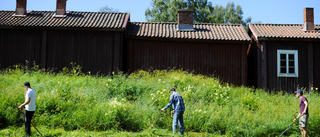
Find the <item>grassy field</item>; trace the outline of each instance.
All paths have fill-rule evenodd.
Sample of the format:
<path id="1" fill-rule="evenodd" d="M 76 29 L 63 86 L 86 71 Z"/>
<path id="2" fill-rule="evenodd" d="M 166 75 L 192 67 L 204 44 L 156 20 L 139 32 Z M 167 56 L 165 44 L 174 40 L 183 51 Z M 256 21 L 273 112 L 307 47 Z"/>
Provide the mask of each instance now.
<path id="1" fill-rule="evenodd" d="M 279 136 L 291 123 L 293 119 L 293 112 L 299 111 L 299 100 L 294 95 L 280 92 L 267 93 L 259 89 L 244 87 L 238 87 L 222 83 L 216 78 L 192 74 L 181 70 L 167 71 L 155 71 L 151 72 L 141 71 L 128 75 L 123 73 L 105 76 L 86 74 L 81 73 L 79 65 L 69 69 L 65 68 L 60 73 L 46 72 L 40 70 L 36 67 L 30 68 L 15 66 L 15 68 L 7 69 L 0 72 L 0 137 L 9 135 L 20 136 L 24 134 L 23 117 L 15 108 L 24 101 L 24 92 L 23 83 L 28 80 L 37 93 L 37 109 L 33 121 L 44 135 L 49 136 L 170 136 L 172 120 L 158 110 L 168 103 L 170 95 L 168 91 L 171 87 L 175 87 L 178 93 L 182 95 L 185 101 L 186 109 L 184 116 L 185 126 L 189 136 Z M 320 136 L 320 103 L 320 97 L 318 93 L 311 92 L 305 94 L 310 104 L 309 114 L 308 136 Z M 288 136 L 296 136 L 300 134 L 297 122 L 283 135 Z M 31 129 L 34 134 L 37 130 Z"/>

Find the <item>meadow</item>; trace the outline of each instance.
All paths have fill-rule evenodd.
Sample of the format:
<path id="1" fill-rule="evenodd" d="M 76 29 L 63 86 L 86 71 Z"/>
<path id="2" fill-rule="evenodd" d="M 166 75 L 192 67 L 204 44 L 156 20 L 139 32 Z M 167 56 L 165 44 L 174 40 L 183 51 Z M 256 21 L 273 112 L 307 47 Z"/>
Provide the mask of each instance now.
<path id="1" fill-rule="evenodd" d="M 106 76 L 80 72 L 82 67 L 75 65 L 71 68 L 65 68 L 60 72 L 46 71 L 39 69 L 36 65 L 31 68 L 25 66 L 17 65 L 0 72 L 0 136 L 22 136 L 24 131 L 23 117 L 15 107 L 24 102 L 24 90 L 23 83 L 28 80 L 36 92 L 37 110 L 32 121 L 45 136 L 170 136 L 172 120 L 159 110 L 167 104 L 170 96 L 169 89 L 174 86 L 178 93 L 183 96 L 186 107 L 184 115 L 185 128 L 189 136 L 246 136 L 250 137 L 267 136 L 279 136 L 292 122 L 294 112 L 299 111 L 299 99 L 295 97 L 293 93 L 275 92 L 241 86 L 234 86 L 222 82 L 217 78 L 194 74 L 181 70 L 172 70 L 138 71 L 132 74 L 114 73 Z M 320 103 L 319 93 L 313 91 L 305 93 L 310 105 L 309 111 L 310 115 L 308 123 L 308 136 L 320 136 Z M 297 121 L 283 136 L 299 136 L 300 132 Z M 37 134 L 36 130 L 32 129 L 32 133 Z M 170 115 L 168 108 L 166 113 Z"/>

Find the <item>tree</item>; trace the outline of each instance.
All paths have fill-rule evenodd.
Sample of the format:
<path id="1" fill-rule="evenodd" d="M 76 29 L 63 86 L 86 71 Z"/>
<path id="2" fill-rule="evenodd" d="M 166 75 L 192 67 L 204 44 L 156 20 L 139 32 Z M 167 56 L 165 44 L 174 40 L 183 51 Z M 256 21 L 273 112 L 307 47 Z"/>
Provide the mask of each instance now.
<path id="1" fill-rule="evenodd" d="M 228 3 L 225 9 L 225 23 L 229 23 L 233 24 L 238 23 L 244 25 L 242 26 L 246 26 L 247 23 L 251 22 L 251 17 L 248 17 L 244 22 L 242 14 L 243 14 L 243 12 L 241 6 L 237 5 L 235 9 L 235 5 L 233 1 L 232 3 Z"/>
<path id="2" fill-rule="evenodd" d="M 234 2 L 229 3 L 224 7 L 220 5 L 213 6 L 213 4 L 207 0 L 152 0 L 151 7 L 153 8 L 151 9 L 148 8 L 145 12 L 146 17 L 147 21 L 152 22 L 177 22 L 177 11 L 180 9 L 190 9 L 194 10 L 194 23 L 214 23 L 237 24 L 241 24 L 244 26 L 251 21 L 251 17 L 244 20 L 242 15 L 244 14 L 240 5 L 235 6 Z"/>
<path id="3" fill-rule="evenodd" d="M 120 12 L 116 9 L 111 8 L 106 5 L 106 6 L 99 9 L 99 12 Z"/>
<path id="4" fill-rule="evenodd" d="M 177 20 L 177 11 L 180 9 L 185 9 L 186 7 L 186 3 L 181 0 L 152 0 L 152 2 L 151 6 L 153 7 L 151 10 L 148 8 L 145 13 L 147 21 L 152 22 L 176 22 Z"/>

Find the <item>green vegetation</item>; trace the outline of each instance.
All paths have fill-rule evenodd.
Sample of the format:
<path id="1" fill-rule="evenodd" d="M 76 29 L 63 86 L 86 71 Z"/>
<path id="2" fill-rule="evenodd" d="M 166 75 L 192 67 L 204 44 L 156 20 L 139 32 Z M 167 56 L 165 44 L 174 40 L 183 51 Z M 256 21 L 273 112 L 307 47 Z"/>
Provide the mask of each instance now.
<path id="1" fill-rule="evenodd" d="M 15 107 L 24 102 L 24 92 L 23 83 L 28 80 L 37 93 L 37 109 L 33 121 L 45 136 L 104 136 L 108 135 L 119 136 L 166 136 L 171 135 L 171 126 L 172 120 L 158 110 L 168 103 L 170 95 L 167 91 L 172 87 L 176 87 L 178 93 L 182 95 L 185 101 L 186 109 L 184 117 L 186 129 L 191 136 L 213 136 L 217 135 L 228 136 L 279 136 L 291 123 L 293 119 L 292 113 L 299 110 L 299 100 L 293 94 L 279 93 L 267 93 L 262 90 L 244 87 L 237 87 L 222 83 L 215 78 L 191 74 L 181 70 L 160 71 L 156 70 L 152 72 L 140 71 L 129 75 L 120 73 L 109 76 L 101 76 L 81 73 L 81 68 L 73 64 L 73 68 L 69 69 L 65 68 L 61 73 L 45 72 L 35 67 L 31 69 L 19 66 L 1 71 L 0 76 L 0 136 L 12 135 L 17 136 L 23 135 L 23 117 Z M 308 129 L 308 136 L 320 136 L 320 129 L 320 103 L 320 95 L 313 92 L 305 94 L 309 101 L 310 106 L 309 110 L 310 114 Z M 300 135 L 297 123 L 285 133 L 285 136 L 295 136 Z M 32 128 L 33 133 L 37 132 Z M 170 110 L 166 110 L 168 115 Z"/>

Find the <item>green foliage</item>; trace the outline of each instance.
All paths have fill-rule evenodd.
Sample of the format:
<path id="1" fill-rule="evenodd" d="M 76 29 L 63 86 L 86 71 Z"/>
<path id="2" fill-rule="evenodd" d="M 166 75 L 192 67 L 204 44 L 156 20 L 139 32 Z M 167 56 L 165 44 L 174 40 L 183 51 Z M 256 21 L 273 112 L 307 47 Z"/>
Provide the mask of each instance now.
<path id="1" fill-rule="evenodd" d="M 291 123 L 293 119 L 292 113 L 299 110 L 299 99 L 295 98 L 293 94 L 273 93 L 267 93 L 262 90 L 243 87 L 237 87 L 222 83 L 216 78 L 188 73 L 182 70 L 156 70 L 152 72 L 138 71 L 129 75 L 120 73 L 109 76 L 85 75 L 81 72 L 81 67 L 74 64 L 72 68 L 66 68 L 59 73 L 46 72 L 42 70 L 29 70 L 24 66 L 18 65 L 13 68 L 9 68 L 0 72 L 0 136 L 14 135 L 19 136 L 23 133 L 23 128 L 17 128 L 23 126 L 23 117 L 15 107 L 24 102 L 24 92 L 23 83 L 28 80 L 37 93 L 37 110 L 32 121 L 44 131 L 48 131 L 45 135 L 58 136 L 78 136 L 77 131 L 90 133 L 95 132 L 99 136 L 117 135 L 122 136 L 131 136 L 131 132 L 139 132 L 137 136 L 165 136 L 170 135 L 172 120 L 158 110 L 167 104 L 171 95 L 167 92 L 172 86 L 183 96 L 186 107 L 184 118 L 186 130 L 192 134 L 199 132 L 207 136 L 207 132 L 214 135 L 237 136 L 279 136 Z M 309 136 L 319 136 L 320 118 L 319 104 L 320 98 L 318 93 L 311 92 L 306 94 L 310 105 L 309 111 L 310 115 L 308 129 Z M 300 135 L 297 122 L 284 135 Z M 170 115 L 170 109 L 165 112 Z"/>
<path id="2" fill-rule="evenodd" d="M 194 23 L 213 23 L 236 24 L 242 24 L 243 26 L 247 26 L 247 23 L 251 23 L 251 16 L 246 19 L 243 18 L 243 13 L 242 9 L 240 5 L 235 6 L 234 2 L 229 3 L 224 7 L 220 5 L 213 6 L 213 4 L 207 0 L 152 0 L 151 9 L 148 8 L 145 12 L 146 19 L 150 22 L 177 22 L 178 18 L 177 17 L 177 11 L 180 9 L 190 9 L 194 10 Z"/>
<path id="3" fill-rule="evenodd" d="M 119 12 L 119 10 L 118 9 L 114 9 L 106 5 L 106 6 L 100 8 L 99 11 L 100 12 Z"/>

